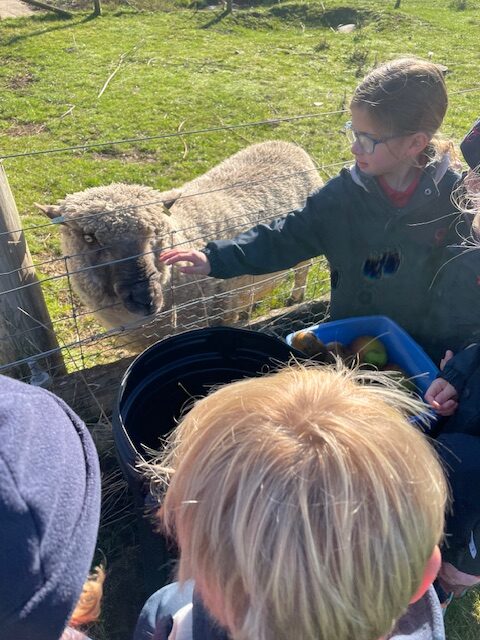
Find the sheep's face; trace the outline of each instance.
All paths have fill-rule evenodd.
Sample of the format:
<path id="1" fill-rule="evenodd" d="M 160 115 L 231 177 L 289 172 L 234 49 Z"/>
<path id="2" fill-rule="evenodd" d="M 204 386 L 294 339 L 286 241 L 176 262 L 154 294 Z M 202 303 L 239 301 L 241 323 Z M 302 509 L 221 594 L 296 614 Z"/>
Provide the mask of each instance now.
<path id="1" fill-rule="evenodd" d="M 170 245 L 169 218 L 158 208 L 142 207 L 142 215 L 137 215 L 134 206 L 132 210 L 120 209 L 115 204 L 95 201 L 79 209 L 78 202 L 69 207 L 69 199 L 74 196 L 68 196 L 60 205 L 40 208 L 51 217 L 62 216 L 61 232 L 62 246 L 72 284 L 84 304 L 108 327 L 137 324 L 144 318 L 160 311 L 164 302 L 162 288 L 169 276 L 167 269 L 158 259 L 161 248 Z"/>
<path id="2" fill-rule="evenodd" d="M 73 268 L 75 279 L 87 293 L 92 290 L 92 285 L 101 292 L 102 304 L 111 306 L 115 311 L 115 315 L 127 322 L 156 313 L 163 307 L 162 285 L 167 279 L 166 269 L 158 259 L 160 248 L 156 233 L 156 229 L 138 220 L 135 232 L 120 229 L 116 224 L 109 225 L 106 218 L 101 226 L 84 222 L 81 226 L 72 221 L 62 225 L 63 246 L 67 248 L 75 247 L 77 255 L 70 254 L 70 261 Z M 86 278 L 89 280 L 88 284 L 82 281 Z M 86 302 L 91 307 L 91 299 Z"/>

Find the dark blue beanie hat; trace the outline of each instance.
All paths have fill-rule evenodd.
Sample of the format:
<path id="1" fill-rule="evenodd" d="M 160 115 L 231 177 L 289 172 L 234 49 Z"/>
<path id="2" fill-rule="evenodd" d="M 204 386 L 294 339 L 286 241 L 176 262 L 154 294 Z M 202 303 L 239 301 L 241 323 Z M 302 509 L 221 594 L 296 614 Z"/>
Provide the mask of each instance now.
<path id="1" fill-rule="evenodd" d="M 66 404 L 48 391 L 0 375 L 0 639 L 5 640 L 59 640 L 80 595 L 89 571 L 97 539 L 100 504 L 100 475 L 97 454 L 92 440 L 84 424 Z"/>
<path id="2" fill-rule="evenodd" d="M 480 166 L 480 118 L 467 134 L 463 140 L 460 146 L 463 156 L 465 160 L 471 169 L 478 169 Z"/>

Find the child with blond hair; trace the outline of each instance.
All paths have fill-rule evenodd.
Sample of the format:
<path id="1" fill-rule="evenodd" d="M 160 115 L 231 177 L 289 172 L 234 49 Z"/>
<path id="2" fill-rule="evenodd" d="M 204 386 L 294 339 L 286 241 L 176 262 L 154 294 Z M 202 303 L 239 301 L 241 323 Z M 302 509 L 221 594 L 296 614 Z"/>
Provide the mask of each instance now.
<path id="1" fill-rule="evenodd" d="M 196 403 L 169 438 L 166 451 L 150 469 L 155 485 L 164 495 L 160 515 L 165 531 L 177 542 L 180 552 L 177 582 L 155 593 L 143 608 L 134 639 L 175 640 L 230 638 L 234 640 L 377 640 L 382 639 L 443 640 L 443 621 L 438 599 L 431 585 L 440 566 L 439 543 L 442 537 L 447 490 L 444 475 L 435 453 L 421 431 L 412 425 L 408 416 L 423 414 L 423 405 L 405 394 L 380 374 L 347 370 L 343 367 L 292 367 L 258 378 L 243 380 L 224 386 Z"/>
<path id="2" fill-rule="evenodd" d="M 103 595 L 103 586 L 105 579 L 105 571 L 103 566 L 99 565 L 91 572 L 83 586 L 80 597 L 71 616 L 67 626 L 60 640 L 90 640 L 81 630 L 83 628 L 98 620 L 101 612 L 101 606 Z"/>

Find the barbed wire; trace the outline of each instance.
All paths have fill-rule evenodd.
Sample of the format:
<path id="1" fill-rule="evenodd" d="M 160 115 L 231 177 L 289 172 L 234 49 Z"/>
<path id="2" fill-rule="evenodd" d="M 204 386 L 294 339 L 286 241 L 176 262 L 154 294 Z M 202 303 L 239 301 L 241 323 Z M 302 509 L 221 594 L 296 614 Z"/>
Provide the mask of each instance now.
<path id="1" fill-rule="evenodd" d="M 176 200 L 184 200 L 210 194 L 217 193 L 247 186 L 256 186 L 278 180 L 303 175 L 317 171 L 324 171 L 328 168 L 343 166 L 352 162 L 351 160 L 339 161 L 318 166 L 314 169 L 307 170 L 278 175 L 261 180 L 235 183 L 217 188 L 202 191 L 190 194 L 179 195 Z M 139 205 L 130 205 L 126 207 L 119 207 L 107 210 L 75 216 L 75 221 L 82 221 L 89 218 L 100 218 L 105 215 L 119 214 L 133 211 L 143 208 L 160 205 L 171 202 L 172 196 L 153 200 Z M 58 225 L 66 221 L 60 216 L 46 223 L 7 231 L 0 232 L 0 238 L 1 236 L 30 231 L 36 231 L 39 229 Z M 175 188 L 175 187 L 165 190 L 169 192 L 175 189 L 180 190 L 182 186 Z M 184 230 L 188 230 L 187 226 Z"/>
<path id="2" fill-rule="evenodd" d="M 171 330 L 170 334 L 157 333 L 161 330 L 160 321 L 168 319 L 175 310 L 168 308 L 146 318 L 120 325 L 114 328 L 95 332 L 91 335 L 66 343 L 61 346 L 35 354 L 26 356 L 0 366 L 0 373 L 14 366 L 18 366 L 47 358 L 59 352 L 87 346 L 109 338 L 115 338 L 124 334 L 128 336 L 132 331 L 139 330 L 146 333 L 146 339 L 158 337 L 167 337 L 174 334 L 176 327 L 169 326 Z M 194 311 L 200 304 L 207 303 L 211 301 L 221 301 L 251 290 L 252 286 L 262 287 L 268 284 L 272 285 L 283 279 L 279 274 L 262 276 L 262 283 L 249 283 L 239 286 L 234 289 L 215 293 L 202 300 L 195 299 L 186 301 L 177 305 L 176 313 L 186 315 L 190 310 Z M 211 323 L 222 319 L 226 313 L 233 313 L 245 310 L 245 304 L 226 309 L 222 308 L 205 318 L 192 313 L 192 320 L 182 323 L 182 331 L 199 326 L 207 326 L 205 322 Z M 131 345 L 138 343 L 141 339 L 138 335 L 125 342 L 120 346 L 127 349 Z M 296 267 L 288 271 L 293 272 L 303 267 Z M 112 346 L 110 350 L 117 350 L 118 346 Z M 94 315 L 96 310 L 92 309 L 89 314 Z M 18 336 L 23 335 L 27 332 L 19 332 Z M 101 353 L 108 354 L 108 348 Z M 70 320 L 74 319 L 73 314 Z"/>
<path id="3" fill-rule="evenodd" d="M 85 377 L 79 366 L 80 356 L 75 356 L 72 351 L 68 351 L 68 347 L 63 345 L 62 349 L 70 355 L 68 360 L 81 377 L 75 381 L 75 403 L 81 407 L 85 401 L 89 406 L 95 405 L 100 416 L 106 420 L 104 407 L 96 396 L 101 387 Z M 262 332 L 282 338 L 292 330 L 291 309 L 284 314 L 274 315 L 270 320 L 266 318 L 256 330 Z M 293 321 L 298 328 L 318 323 L 324 320 L 328 312 L 328 308 L 321 311 L 314 309 L 302 313 L 302 319 L 298 318 Z M 107 357 L 107 364 L 113 362 L 108 357 L 113 355 L 116 362 L 118 359 L 118 346 L 110 345 L 105 348 L 104 343 L 111 337 L 99 335 L 95 343 L 98 347 L 98 352 Z M 120 380 L 113 376 L 111 383 L 102 378 L 101 390 L 104 397 L 107 393 L 111 396 L 118 387 Z M 172 329 L 170 333 L 161 335 L 157 333 L 150 333 L 149 337 L 153 343 L 158 338 L 164 339 L 175 335 L 177 329 Z M 194 330 L 207 326 L 204 324 L 200 325 L 198 319 L 186 325 L 182 331 Z M 8 368 L 18 367 L 18 363 L 11 363 L 2 367 L 2 373 L 8 372 Z M 53 376 L 60 370 L 58 366 L 50 369 Z M 24 376 L 18 378 L 30 383 L 30 376 Z M 41 360 L 46 354 L 41 353 L 36 356 L 37 360 Z M 133 353 L 129 353 L 126 362 L 135 357 Z M 214 320 L 219 318 L 215 316 Z M 131 340 L 128 346 L 132 344 Z"/>
<path id="4" fill-rule="evenodd" d="M 224 316 L 225 310 L 221 308 L 217 314 L 210 309 L 209 318 L 199 317 L 198 313 L 194 313 L 196 307 L 200 304 L 207 303 L 211 300 L 217 300 L 221 306 L 222 298 L 231 298 L 243 290 L 250 290 L 250 283 L 242 287 L 211 296 L 205 300 L 192 300 L 178 305 L 178 310 L 168 309 L 164 310 L 154 316 L 144 320 L 144 324 L 141 328 L 142 334 L 142 341 L 152 342 L 157 339 L 164 338 L 174 334 L 180 328 L 169 321 L 175 311 L 183 314 L 181 327 L 183 331 L 209 325 L 217 320 L 221 321 Z M 59 351 L 68 354 L 68 360 L 79 371 L 78 361 L 85 367 L 86 356 L 82 353 L 82 346 L 97 345 L 97 353 L 101 352 L 103 360 L 113 353 L 118 356 L 118 346 L 114 345 L 100 350 L 99 344 L 106 339 L 122 336 L 121 348 L 128 349 L 135 345 L 138 352 L 138 338 L 134 337 L 128 340 L 123 339 L 139 327 L 137 320 L 135 323 L 126 324 L 111 330 L 98 331 L 80 340 L 77 332 L 77 340 L 64 344 L 60 347 L 53 350 L 43 352 L 10 362 L 0 368 L 0 371 L 6 371 L 12 367 L 40 360 Z M 269 280 L 273 285 L 281 280 L 277 273 L 263 280 L 262 285 Z M 237 307 L 231 306 L 230 311 L 245 311 L 245 305 L 238 305 Z M 80 356 L 75 358 L 71 350 L 75 347 L 81 350 Z M 186 318 L 189 309 L 193 310 L 190 319 Z M 60 365 L 54 369 L 50 368 L 52 374 L 59 369 Z M 88 313 L 94 316 L 96 310 L 92 310 Z M 320 279 L 325 283 L 327 278 Z M 23 337 L 26 332 L 20 332 Z M 87 395 L 91 396 L 91 389 Z M 291 269 L 292 273 L 297 269 Z M 164 325 L 160 324 L 163 319 Z M 10 338 L 16 337 L 11 335 Z"/>

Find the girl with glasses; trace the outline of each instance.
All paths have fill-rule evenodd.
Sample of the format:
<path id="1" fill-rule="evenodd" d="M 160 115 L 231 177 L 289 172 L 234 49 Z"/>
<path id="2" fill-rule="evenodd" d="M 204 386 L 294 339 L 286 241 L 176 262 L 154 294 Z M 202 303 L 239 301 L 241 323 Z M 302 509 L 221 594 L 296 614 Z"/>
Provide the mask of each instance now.
<path id="1" fill-rule="evenodd" d="M 350 105 L 351 119 L 345 131 L 350 141 L 355 163 L 309 197 L 303 210 L 292 211 L 268 224 L 260 224 L 230 240 L 209 242 L 202 251 L 183 248 L 168 250 L 160 256 L 167 266 L 186 261 L 191 264 L 177 266 L 183 273 L 207 275 L 218 278 L 227 278 L 247 274 L 258 275 L 286 269 L 315 256 L 324 255 L 328 259 L 331 273 L 331 319 L 378 314 L 387 315 L 402 326 L 439 362 L 442 353 L 436 353 L 431 328 L 425 325 L 425 313 L 428 308 L 430 287 L 444 247 L 450 244 L 458 244 L 469 231 L 469 222 L 461 218 L 449 198 L 460 175 L 451 167 L 450 151 L 453 146 L 439 137 L 438 132 L 447 109 L 447 92 L 442 69 L 431 62 L 413 58 L 400 58 L 382 65 L 368 74 L 355 91 Z"/>

